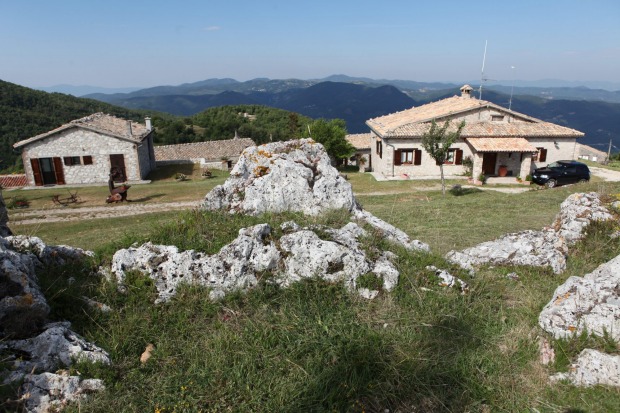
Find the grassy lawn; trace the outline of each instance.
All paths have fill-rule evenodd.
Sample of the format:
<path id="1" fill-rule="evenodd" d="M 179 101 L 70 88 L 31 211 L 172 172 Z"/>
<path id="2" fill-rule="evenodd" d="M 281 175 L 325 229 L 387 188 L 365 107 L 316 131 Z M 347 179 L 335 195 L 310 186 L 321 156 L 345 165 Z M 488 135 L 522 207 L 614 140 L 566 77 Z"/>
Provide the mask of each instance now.
<path id="1" fill-rule="evenodd" d="M 185 288 L 169 303 L 154 306 L 155 289 L 152 281 L 134 273 L 128 277 L 128 294 L 120 294 L 112 283 L 88 275 L 90 267 L 52 267 L 39 276 L 53 311 L 53 319 L 70 319 L 78 332 L 110 352 L 113 366 L 93 366 L 81 362 L 75 367 L 83 376 L 104 378 L 108 390 L 69 411 L 110 412 L 219 412 L 224 411 L 299 412 L 306 411 L 395 412 L 601 412 L 620 411 L 620 391 L 601 387 L 578 389 L 565 384 L 549 385 L 548 374 L 568 369 L 568 361 L 586 346 L 618 350 L 617 345 L 590 338 L 554 342 L 560 354 L 555 365 L 545 368 L 538 363 L 538 315 L 558 285 L 571 275 L 583 275 L 620 253 L 620 238 L 611 239 L 615 224 L 593 226 L 586 239 L 570 250 L 567 272 L 557 276 L 546 270 L 523 267 L 485 268 L 473 278 L 455 271 L 471 285 L 468 293 L 442 288 L 426 266 L 448 267 L 441 255 L 450 249 L 467 247 L 512 231 L 539 229 L 551 223 L 562 201 L 572 192 L 597 191 L 606 194 L 620 193 L 620 184 L 599 182 L 514 194 L 468 189 L 459 194 L 441 195 L 438 181 L 400 181 L 376 183 L 369 174 L 349 173 L 349 178 L 364 208 L 432 246 L 433 254 L 414 254 L 399 250 L 396 263 L 401 275 L 397 290 L 369 302 L 346 292 L 341 286 L 317 281 L 303 282 L 283 291 L 265 282 L 248 294 L 232 294 L 221 302 L 209 302 L 205 288 Z M 342 213 L 313 219 L 291 214 L 249 217 L 213 212 L 193 212 L 142 215 L 135 217 L 45 225 L 35 229 L 18 226 L 19 231 L 41 235 L 46 242 L 83 246 L 98 250 L 99 256 L 93 267 L 106 260 L 118 248 L 144 239 L 212 252 L 235 237 L 239 228 L 261 222 L 278 223 L 294 218 L 302 224 L 343 221 Z M 189 196 L 192 190 L 200 200 L 218 179 L 176 183 L 169 177 L 144 187 L 144 203 Z M 86 307 L 78 298 L 85 294 L 114 308 L 110 314 L 100 314 Z M 156 347 L 150 362 L 143 366 L 138 359 L 149 342 Z M 519 273 L 518 282 L 505 277 L 512 271 Z M 78 280 L 71 285 L 63 281 L 71 275 Z M 380 240 L 368 239 L 369 245 L 382 245 Z"/>

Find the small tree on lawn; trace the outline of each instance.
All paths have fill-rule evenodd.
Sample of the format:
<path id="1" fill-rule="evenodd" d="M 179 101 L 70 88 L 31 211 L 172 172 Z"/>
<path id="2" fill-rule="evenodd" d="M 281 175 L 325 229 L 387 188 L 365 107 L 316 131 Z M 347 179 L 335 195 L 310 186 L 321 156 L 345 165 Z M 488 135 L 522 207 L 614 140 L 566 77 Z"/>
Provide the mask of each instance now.
<path id="1" fill-rule="evenodd" d="M 340 119 L 334 119 L 330 120 L 318 119 L 312 122 L 304 133 L 304 137 L 310 137 L 324 146 L 326 151 L 332 160 L 348 158 L 355 152 L 355 148 L 346 139 L 347 132 L 345 120 Z"/>
<path id="2" fill-rule="evenodd" d="M 445 195 L 445 183 L 443 165 L 446 160 L 451 145 L 455 143 L 460 136 L 462 130 L 465 125 L 465 121 L 462 121 L 454 131 L 448 131 L 450 125 L 450 121 L 446 121 L 443 126 L 439 127 L 433 119 L 430 130 L 422 135 L 422 146 L 437 163 L 440 167 L 442 188 L 442 194 Z"/>

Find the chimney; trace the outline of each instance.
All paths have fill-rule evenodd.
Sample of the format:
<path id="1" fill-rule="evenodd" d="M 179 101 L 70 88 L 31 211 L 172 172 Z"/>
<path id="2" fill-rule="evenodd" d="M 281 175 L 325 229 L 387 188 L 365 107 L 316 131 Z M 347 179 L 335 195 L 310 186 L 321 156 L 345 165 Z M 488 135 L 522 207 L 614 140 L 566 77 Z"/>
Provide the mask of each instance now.
<path id="1" fill-rule="evenodd" d="M 132 135 L 132 127 L 131 120 L 127 120 L 127 129 L 128 137 L 131 137 Z"/>
<path id="2" fill-rule="evenodd" d="M 152 127 L 151 118 L 149 117 L 145 117 L 145 122 L 147 131 L 152 131 Z"/>
<path id="3" fill-rule="evenodd" d="M 466 98 L 471 98 L 471 93 L 473 90 L 474 89 L 470 86 L 466 84 L 460 88 L 461 93 L 461 97 Z"/>

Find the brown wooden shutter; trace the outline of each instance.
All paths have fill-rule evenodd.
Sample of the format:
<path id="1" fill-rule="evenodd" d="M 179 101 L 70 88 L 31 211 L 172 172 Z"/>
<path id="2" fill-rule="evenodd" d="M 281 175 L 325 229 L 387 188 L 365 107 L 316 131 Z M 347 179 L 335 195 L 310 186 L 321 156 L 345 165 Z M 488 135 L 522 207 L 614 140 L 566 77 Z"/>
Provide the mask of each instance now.
<path id="1" fill-rule="evenodd" d="M 35 183 L 36 186 L 43 186 L 43 182 L 39 163 L 38 159 L 34 158 L 34 159 L 31 158 L 30 160 L 33 173 L 33 176 Z"/>
<path id="2" fill-rule="evenodd" d="M 401 150 L 399 149 L 398 149 L 394 151 L 394 165 L 396 165 L 397 166 L 402 164 Z"/>
<path id="3" fill-rule="evenodd" d="M 540 150 L 539 161 L 541 162 L 545 162 L 546 160 L 547 153 L 547 149 L 541 148 Z"/>
<path id="4" fill-rule="evenodd" d="M 414 152 L 414 165 L 421 165 L 421 155 L 422 151 L 419 149 L 415 149 Z"/>
<path id="5" fill-rule="evenodd" d="M 59 185 L 63 185 L 65 184 L 62 160 L 60 157 L 54 157 L 53 159 L 56 182 Z"/>
<path id="6" fill-rule="evenodd" d="M 83 164 L 86 165 L 92 165 L 93 163 L 92 156 L 83 156 Z"/>
<path id="7" fill-rule="evenodd" d="M 463 161 L 463 151 L 460 149 L 456 149 L 455 154 L 455 165 L 462 165 Z"/>

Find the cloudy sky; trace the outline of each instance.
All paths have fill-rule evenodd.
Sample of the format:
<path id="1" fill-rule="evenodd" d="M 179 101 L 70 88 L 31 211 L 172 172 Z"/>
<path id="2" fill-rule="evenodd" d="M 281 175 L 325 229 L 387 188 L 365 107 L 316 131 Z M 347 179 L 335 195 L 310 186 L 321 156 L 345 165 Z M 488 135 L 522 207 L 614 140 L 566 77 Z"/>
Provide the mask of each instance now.
<path id="1" fill-rule="evenodd" d="M 523 80 L 560 79 L 568 81 L 606 81 L 620 83 L 620 0 L 429 1 L 267 0 L 190 0 L 186 1 L 98 0 L 0 0 L 0 79 L 30 87 L 64 84 L 110 87 L 146 87 L 158 85 L 174 85 L 207 79 L 228 77 L 243 80 L 260 77 L 314 79 L 336 74 L 376 78 L 455 82 L 480 78 L 485 42 L 488 41 L 485 76 L 497 80 L 518 79 Z"/>

